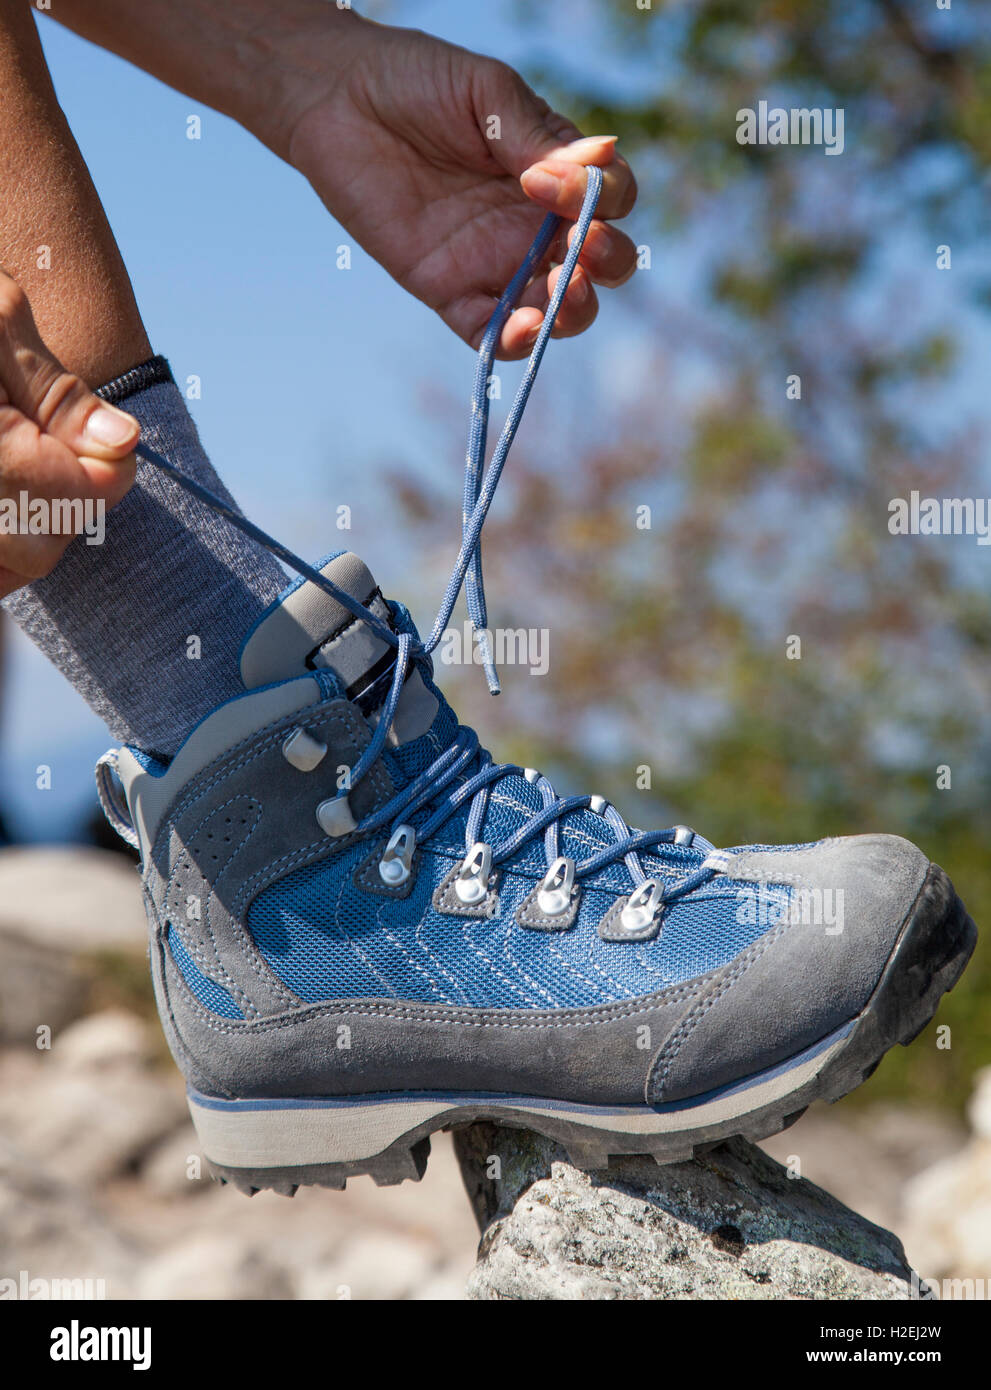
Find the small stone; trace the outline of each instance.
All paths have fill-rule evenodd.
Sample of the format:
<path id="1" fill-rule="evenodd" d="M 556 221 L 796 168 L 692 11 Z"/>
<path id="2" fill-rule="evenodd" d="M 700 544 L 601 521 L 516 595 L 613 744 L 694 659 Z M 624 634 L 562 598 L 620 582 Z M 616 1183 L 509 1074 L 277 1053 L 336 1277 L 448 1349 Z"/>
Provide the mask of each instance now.
<path id="1" fill-rule="evenodd" d="M 122 1010 L 105 1010 L 74 1022 L 55 1037 L 52 1049 L 52 1060 L 61 1070 L 76 1072 L 94 1072 L 113 1067 L 141 1068 L 150 1058 L 152 1050 L 149 1027 L 139 1018 Z"/>
<path id="2" fill-rule="evenodd" d="M 234 1235 L 205 1234 L 189 1237 L 168 1248 L 144 1268 L 139 1279 L 139 1297 L 146 1299 L 187 1300 L 259 1300 L 286 1299 L 292 1297 L 292 1281 L 286 1268 L 268 1258 L 264 1252 Z"/>
<path id="3" fill-rule="evenodd" d="M 975 1090 L 968 1106 L 968 1116 L 975 1135 L 986 1140 L 991 1140 L 991 1067 L 980 1070 L 975 1076 Z"/>
<path id="4" fill-rule="evenodd" d="M 0 849 L 0 1043 L 34 1044 L 40 1028 L 55 1033 L 86 1011 L 96 984 L 110 968 L 129 977 L 141 971 L 141 959 L 147 948 L 147 930 L 138 874 L 122 856 L 106 850 L 49 848 Z"/>
<path id="5" fill-rule="evenodd" d="M 346 1242 L 329 1265 L 307 1271 L 298 1296 L 309 1299 L 362 1299 L 391 1300 L 417 1297 L 433 1277 L 436 1264 L 434 1252 L 423 1243 L 393 1233 L 373 1231 L 357 1235 Z"/>
<path id="6" fill-rule="evenodd" d="M 111 950 L 142 953 L 147 947 L 147 925 L 138 872 L 123 856 L 112 851 L 87 848 L 29 847 L 0 849 L 0 933 L 15 932 L 33 944 L 63 953 Z"/>
<path id="7" fill-rule="evenodd" d="M 140 1251 L 118 1230 L 113 1215 L 91 1203 L 85 1196 L 52 1175 L 35 1156 L 26 1154 L 0 1138 L 0 1250 L 4 1251 L 0 1277 L 14 1281 L 12 1286 L 0 1286 L 0 1297 L 20 1299 L 22 1285 L 38 1279 L 34 1297 L 132 1299 L 140 1261 Z M 37 1290 L 47 1288 L 45 1296 Z"/>
<path id="8" fill-rule="evenodd" d="M 189 1117 L 181 1082 L 176 1073 L 161 1073 L 146 1065 L 148 1031 L 141 1021 L 115 1010 L 82 1020 L 57 1038 L 51 1052 L 25 1052 L 5 1056 L 0 1094 L 0 1132 L 10 1136 L 24 1154 L 35 1157 L 55 1177 L 80 1186 L 99 1184 L 133 1166 L 147 1151 Z"/>
<path id="9" fill-rule="evenodd" d="M 146 1156 L 140 1168 L 140 1177 L 149 1192 L 159 1197 L 190 1197 L 214 1190 L 214 1184 L 201 1151 L 199 1141 L 192 1123 L 183 1125 L 154 1147 Z"/>

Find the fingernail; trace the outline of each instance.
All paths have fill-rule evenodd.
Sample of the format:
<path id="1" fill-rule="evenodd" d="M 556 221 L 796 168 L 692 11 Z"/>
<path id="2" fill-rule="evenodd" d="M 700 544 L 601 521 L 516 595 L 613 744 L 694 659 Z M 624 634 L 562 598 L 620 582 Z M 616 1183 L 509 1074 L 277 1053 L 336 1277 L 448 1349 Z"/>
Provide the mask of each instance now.
<path id="1" fill-rule="evenodd" d="M 596 146 L 605 143 L 616 143 L 619 137 L 614 135 L 595 135 L 597 136 L 582 137 L 570 143 L 568 148 L 574 150 L 579 150 L 584 146 Z"/>
<path id="2" fill-rule="evenodd" d="M 137 423 L 132 417 L 107 405 L 100 405 L 87 419 L 84 430 L 87 437 L 94 441 L 107 447 L 119 447 L 132 440 L 136 434 Z"/>
<path id="3" fill-rule="evenodd" d="M 524 172 L 521 182 L 527 194 L 539 200 L 552 201 L 556 199 L 562 186 L 562 180 L 556 175 L 545 169 L 534 167 Z"/>

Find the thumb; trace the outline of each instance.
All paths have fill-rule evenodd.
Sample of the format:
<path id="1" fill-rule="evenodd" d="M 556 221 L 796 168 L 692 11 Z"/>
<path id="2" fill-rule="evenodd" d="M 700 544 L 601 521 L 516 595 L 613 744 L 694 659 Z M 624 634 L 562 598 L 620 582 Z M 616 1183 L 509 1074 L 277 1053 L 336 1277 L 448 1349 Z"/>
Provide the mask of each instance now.
<path id="1" fill-rule="evenodd" d="M 577 218 L 586 188 L 585 167 L 595 165 L 604 169 L 603 186 L 596 214 L 600 219 L 626 216 L 636 199 L 636 182 L 626 161 L 616 154 L 616 136 L 583 136 L 570 120 L 550 108 L 513 70 L 499 63 L 486 70 L 486 80 L 479 89 L 475 110 L 499 115 L 497 131 L 488 141 L 493 156 L 505 170 L 519 180 L 523 193 L 533 202 L 565 219 Z M 489 135 L 492 115 L 486 115 L 480 125 Z"/>
<path id="2" fill-rule="evenodd" d="M 579 164 L 608 164 L 612 158 L 615 137 L 584 137 L 571 120 L 552 109 L 545 100 L 537 95 L 514 70 L 502 64 L 494 64 L 487 74 L 490 78 L 480 104 L 486 112 L 498 114 L 501 126 L 497 137 L 490 139 L 491 153 L 503 168 L 517 178 L 534 165 L 546 160 L 564 160 Z M 487 114 L 482 126 L 486 126 L 492 117 Z"/>
<path id="3" fill-rule="evenodd" d="M 141 428 L 135 419 L 98 398 L 79 377 L 66 371 L 40 338 L 26 297 L 14 281 L 0 272 L 0 384 L 9 403 L 46 433 L 68 446 L 79 458 L 112 463 L 126 459 L 138 438 Z"/>

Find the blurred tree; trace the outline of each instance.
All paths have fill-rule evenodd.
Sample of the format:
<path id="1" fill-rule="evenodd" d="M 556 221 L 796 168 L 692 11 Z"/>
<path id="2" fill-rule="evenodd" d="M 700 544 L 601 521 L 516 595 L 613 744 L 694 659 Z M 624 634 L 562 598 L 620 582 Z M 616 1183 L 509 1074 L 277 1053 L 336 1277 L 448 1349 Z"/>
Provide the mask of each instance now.
<path id="1" fill-rule="evenodd" d="M 508 673 L 507 694 L 494 708 L 477 673 L 455 680 L 463 717 L 482 724 L 498 756 L 539 763 L 565 786 L 606 792 L 635 824 L 691 822 L 717 843 L 790 841 L 880 828 L 914 837 L 949 870 L 976 919 L 991 920 L 990 553 L 970 537 L 892 536 L 887 528 L 891 498 L 991 496 L 984 432 L 988 414 L 975 363 L 991 297 L 975 238 L 984 224 L 991 145 L 990 17 L 880 0 L 855 7 L 818 0 L 707 0 L 642 10 L 625 0 L 611 8 L 608 41 L 630 79 L 620 94 L 556 68 L 528 74 L 588 131 L 618 132 L 641 177 L 641 221 L 651 219 L 650 264 L 683 268 L 688 303 L 673 276 L 641 274 L 624 296 L 630 332 L 611 344 L 610 370 L 541 386 L 485 536 L 491 623 L 550 630 L 549 674 Z M 951 1052 L 937 1051 L 934 1035 L 884 1065 L 869 1090 L 964 1099 L 974 1065 L 991 1062 L 991 961 L 983 948 L 939 1018 L 953 1027 Z M 738 144 L 738 112 L 764 99 L 772 106 L 844 109 L 844 152 Z M 451 508 L 402 476 L 394 480 L 411 521 L 449 557 Z M 937 269 L 937 245 L 951 245 L 955 275 Z M 637 768 L 650 767 L 651 789 L 637 790 Z"/>

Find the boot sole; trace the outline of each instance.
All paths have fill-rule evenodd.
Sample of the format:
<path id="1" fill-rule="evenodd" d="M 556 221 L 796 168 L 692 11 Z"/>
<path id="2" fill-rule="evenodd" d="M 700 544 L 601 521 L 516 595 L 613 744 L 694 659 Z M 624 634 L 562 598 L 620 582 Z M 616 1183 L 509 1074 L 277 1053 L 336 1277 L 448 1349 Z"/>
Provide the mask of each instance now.
<path id="1" fill-rule="evenodd" d="M 430 1133 L 482 1120 L 535 1131 L 561 1144 L 575 1166 L 585 1170 L 606 1169 L 611 1155 L 650 1155 L 660 1164 L 684 1161 L 703 1149 L 737 1136 L 756 1142 L 789 1127 L 814 1100 L 836 1101 L 866 1080 L 893 1044 L 909 1045 L 935 1014 L 940 998 L 956 984 L 976 946 L 977 930 L 943 870 L 932 865 L 873 995 L 860 1014 L 811 1047 L 765 1071 L 693 1098 L 664 1105 L 595 1106 L 515 1095 L 456 1093 L 387 1093 L 327 1099 L 222 1100 L 189 1091 L 190 1111 L 212 1174 L 250 1195 L 263 1188 L 291 1196 L 301 1184 L 343 1189 L 349 1177 L 367 1174 L 380 1186 L 421 1178 L 426 1167 Z"/>

